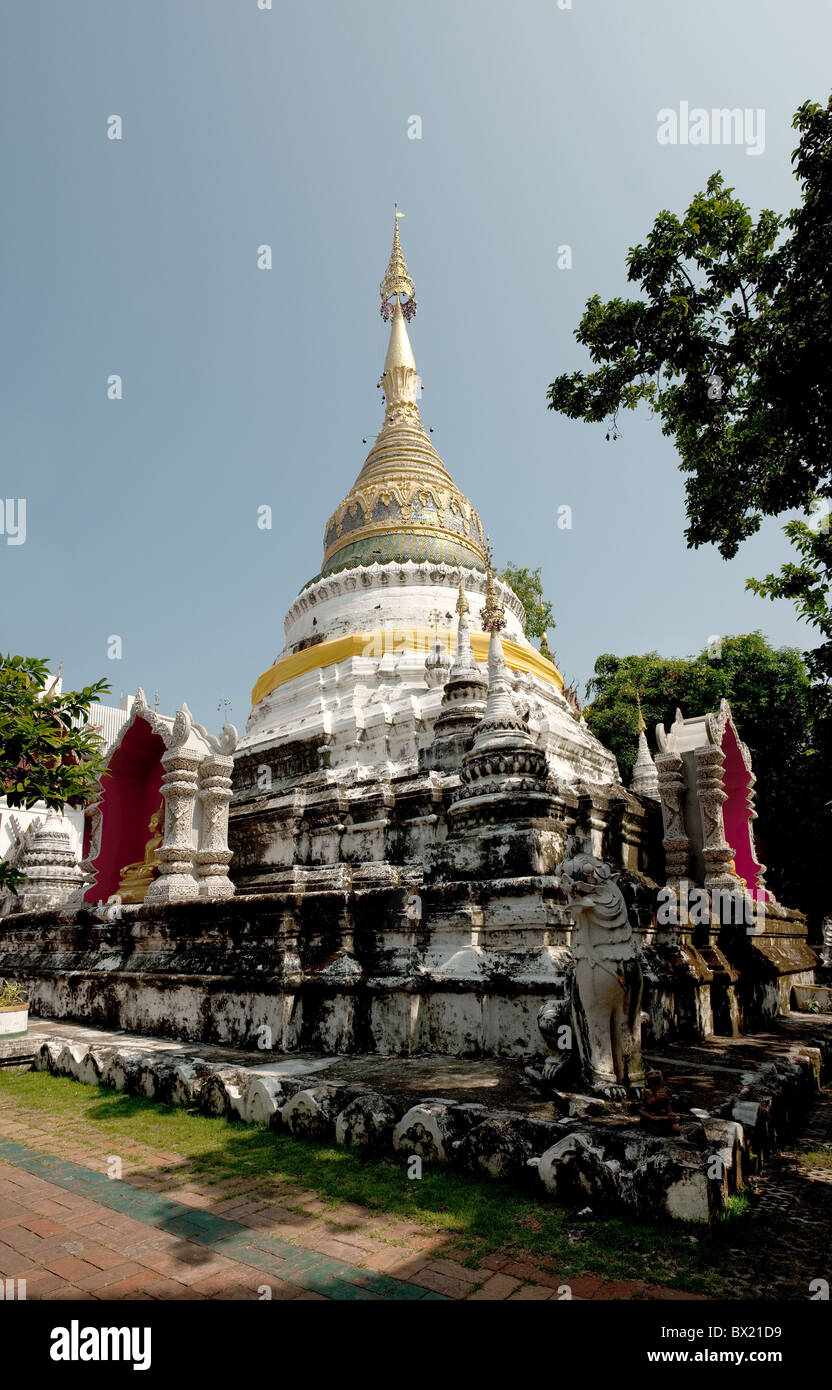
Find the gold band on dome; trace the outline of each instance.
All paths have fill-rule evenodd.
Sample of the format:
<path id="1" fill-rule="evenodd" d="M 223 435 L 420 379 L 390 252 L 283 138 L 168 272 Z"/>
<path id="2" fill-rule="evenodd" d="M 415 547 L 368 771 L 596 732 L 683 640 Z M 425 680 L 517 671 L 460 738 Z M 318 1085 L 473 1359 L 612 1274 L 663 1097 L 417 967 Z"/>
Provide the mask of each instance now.
<path id="1" fill-rule="evenodd" d="M 281 658 L 268 670 L 260 676 L 252 691 L 252 709 L 280 686 L 313 670 L 330 666 L 354 657 L 380 658 L 388 654 L 401 654 L 407 651 L 429 652 L 438 640 L 451 655 L 455 649 L 455 634 L 448 629 L 431 629 L 423 628 L 391 629 L 356 633 L 328 640 Z M 536 651 L 504 637 L 502 643 L 507 665 L 513 670 L 533 675 L 562 690 L 563 678 L 555 666 Z M 474 658 L 485 664 L 488 658 L 489 634 L 482 632 L 470 632 Z"/>

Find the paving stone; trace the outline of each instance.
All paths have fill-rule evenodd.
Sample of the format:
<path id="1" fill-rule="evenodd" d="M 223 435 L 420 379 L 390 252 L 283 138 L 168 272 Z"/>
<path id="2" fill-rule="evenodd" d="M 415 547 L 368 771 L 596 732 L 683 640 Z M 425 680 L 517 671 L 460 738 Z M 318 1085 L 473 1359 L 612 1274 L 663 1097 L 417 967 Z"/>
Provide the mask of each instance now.
<path id="1" fill-rule="evenodd" d="M 32 1262 L 27 1255 L 23 1255 L 12 1247 L 0 1242 L 0 1275 L 17 1276 L 22 1270 L 31 1268 Z"/>
<path id="2" fill-rule="evenodd" d="M 582 1276 L 565 1276 L 561 1283 L 570 1289 L 573 1298 L 586 1299 L 592 1299 L 598 1294 L 604 1281 L 598 1276 L 580 1275 Z"/>
<path id="3" fill-rule="evenodd" d="M 543 1270 L 528 1262 L 508 1259 L 499 1267 L 503 1273 L 519 1279 L 545 1286 L 551 1289 L 555 1289 L 570 1281 L 564 1276 L 559 1276 Z"/>
<path id="4" fill-rule="evenodd" d="M 442 1294 L 453 1299 L 466 1298 L 471 1292 L 473 1287 L 469 1281 L 450 1277 L 436 1272 L 426 1266 L 410 1277 L 412 1282 L 434 1292 Z"/>
<path id="5" fill-rule="evenodd" d="M 153 1282 L 151 1277 L 151 1281 L 146 1284 L 145 1292 L 153 1299 L 158 1299 L 164 1301 L 181 1298 L 189 1299 L 193 1296 L 190 1287 L 172 1279 L 158 1279 Z"/>
<path id="6" fill-rule="evenodd" d="M 3 1243 L 23 1255 L 29 1255 L 34 1252 L 42 1250 L 44 1246 L 44 1240 L 23 1227 L 19 1225 L 10 1225 L 3 1231 L 2 1238 Z"/>
<path id="7" fill-rule="evenodd" d="M 65 1233 L 68 1228 L 64 1225 L 49 1220 L 45 1218 L 30 1218 L 20 1222 L 21 1226 L 41 1238 Z"/>
<path id="8" fill-rule="evenodd" d="M 51 1298 L 54 1291 L 66 1287 L 66 1281 L 46 1270 L 36 1269 L 27 1271 L 25 1276 L 27 1285 L 27 1299 Z"/>
<path id="9" fill-rule="evenodd" d="M 521 1287 L 521 1281 L 498 1272 L 494 1274 L 474 1292 L 469 1294 L 469 1301 L 494 1300 L 506 1300 Z"/>
<path id="10" fill-rule="evenodd" d="M 148 1290 L 150 1280 L 146 1271 L 141 1272 L 130 1276 L 115 1283 L 108 1284 L 104 1292 L 99 1294 L 99 1298 L 104 1296 L 108 1299 L 116 1300 L 131 1292 L 139 1290 Z"/>
<path id="11" fill-rule="evenodd" d="M 491 1253 L 483 1258 L 481 1262 L 482 1266 L 488 1269 L 496 1271 L 501 1270 L 505 1264 L 509 1263 L 509 1257 L 495 1253 Z"/>
<path id="12" fill-rule="evenodd" d="M 432 1259 L 426 1267 L 428 1270 L 472 1285 L 480 1285 L 484 1279 L 484 1274 L 450 1259 Z"/>
<path id="13" fill-rule="evenodd" d="M 402 1250 L 395 1246 L 387 1246 L 372 1254 L 368 1254 L 363 1262 L 363 1266 L 370 1270 L 382 1272 L 392 1272 L 397 1266 L 400 1270 L 404 1265 Z M 415 1268 L 423 1267 L 424 1262 L 420 1260 Z"/>
<path id="14" fill-rule="evenodd" d="M 101 1270 L 108 1270 L 120 1267 L 124 1262 L 124 1251 L 120 1252 L 103 1246 L 85 1244 L 83 1250 L 83 1259 L 90 1264 Z"/>
<path id="15" fill-rule="evenodd" d="M 46 1266 L 51 1272 L 72 1283 L 79 1284 L 81 1280 L 92 1272 L 94 1267 L 84 1261 L 71 1256 L 64 1256 L 64 1258 L 47 1261 Z"/>
<path id="16" fill-rule="evenodd" d="M 91 1254 L 112 1268 L 93 1268 L 92 1264 L 67 1254 L 53 1260 L 53 1274 L 64 1275 L 68 1286 L 85 1291 L 85 1295 L 116 1299 L 135 1296 L 157 1297 L 163 1285 L 173 1297 L 187 1297 L 180 1289 L 192 1288 L 194 1297 L 205 1296 L 197 1284 L 215 1292 L 217 1285 L 231 1289 L 238 1284 L 249 1297 L 272 1278 L 273 1296 L 286 1288 L 302 1294 L 351 1300 L 406 1297 L 420 1299 L 429 1296 L 425 1290 L 374 1271 L 366 1271 L 355 1266 L 356 1247 L 323 1236 L 322 1249 L 306 1252 L 263 1232 L 249 1233 L 240 1223 L 200 1210 L 201 1205 L 149 1198 L 141 1189 L 124 1184 L 114 1188 L 103 1176 L 61 1161 L 45 1162 L 42 1154 L 0 1143 L 0 1158 L 26 1161 L 36 1174 L 48 1170 L 56 1182 L 80 1184 L 96 1190 L 106 1204 L 100 1221 L 87 1223 L 96 1227 L 96 1235 L 107 1235 L 107 1245 L 88 1242 Z M 175 1255 L 163 1250 L 146 1251 L 138 1264 L 123 1260 L 124 1250 L 132 1247 L 134 1233 L 146 1231 L 146 1223 L 166 1221 L 165 1237 L 173 1234 Z M 43 1195 L 40 1202 L 53 1200 Z M 17 1253 L 10 1250 L 10 1262 Z"/>

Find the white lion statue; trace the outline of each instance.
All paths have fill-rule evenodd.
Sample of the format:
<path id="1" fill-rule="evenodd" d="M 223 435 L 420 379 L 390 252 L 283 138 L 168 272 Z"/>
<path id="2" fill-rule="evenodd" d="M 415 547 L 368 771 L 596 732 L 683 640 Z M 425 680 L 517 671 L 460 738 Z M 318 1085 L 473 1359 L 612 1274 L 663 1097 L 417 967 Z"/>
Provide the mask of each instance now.
<path id="1" fill-rule="evenodd" d="M 560 863 L 557 872 L 576 924 L 573 942 L 575 977 L 572 1001 L 572 1018 L 581 1060 L 584 1083 L 595 1091 L 615 1099 L 643 1086 L 644 1072 L 641 1049 L 641 1001 L 643 981 L 636 942 L 624 898 L 607 864 L 583 852 Z"/>

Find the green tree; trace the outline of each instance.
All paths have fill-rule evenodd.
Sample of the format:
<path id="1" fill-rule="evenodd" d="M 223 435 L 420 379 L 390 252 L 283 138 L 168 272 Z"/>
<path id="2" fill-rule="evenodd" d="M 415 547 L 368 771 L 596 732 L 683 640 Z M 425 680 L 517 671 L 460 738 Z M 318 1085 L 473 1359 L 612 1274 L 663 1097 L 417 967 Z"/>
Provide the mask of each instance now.
<path id="1" fill-rule="evenodd" d="M 793 601 L 801 617 L 820 632 L 824 640 L 808 657 L 810 670 L 817 680 L 829 679 L 832 675 L 832 613 L 828 577 L 832 572 L 832 537 L 829 526 L 829 514 L 821 511 L 811 524 L 794 518 L 783 528 L 798 553 L 799 562 L 785 564 L 778 573 L 770 573 L 762 579 L 749 579 L 746 586 L 760 595 L 771 599 L 786 598 Z"/>
<path id="2" fill-rule="evenodd" d="M 654 748 L 653 731 L 657 723 L 671 724 L 678 706 L 686 713 L 695 713 L 716 708 L 725 693 L 725 681 L 711 664 L 696 664 L 689 660 L 663 657 L 655 651 L 641 656 L 618 657 L 611 654 L 600 655 L 595 664 L 594 674 L 587 684 L 587 696 L 592 702 L 584 706 L 584 717 L 598 738 L 616 757 L 623 780 L 629 782 L 636 756 L 638 740 L 638 695 L 643 716 L 648 727 L 648 740 Z"/>
<path id="3" fill-rule="evenodd" d="M 549 407 L 574 419 L 597 422 L 612 419 L 608 430 L 615 438 L 619 411 L 645 404 L 660 417 L 663 433 L 673 439 L 686 474 L 687 544 L 715 543 L 727 559 L 735 554 L 741 541 L 758 530 L 762 519 L 796 508 L 808 516 L 818 502 L 827 508 L 832 494 L 832 220 L 832 96 L 826 107 L 806 102 L 792 121 L 801 138 L 792 158 L 803 201 L 786 219 L 767 209 L 756 219 L 716 172 L 682 215 L 661 211 L 645 243 L 627 252 L 627 278 L 642 291 L 639 299 L 589 299 L 574 337 L 586 348 L 597 370 L 562 374 L 548 388 Z M 828 533 L 812 527 L 813 540 L 793 522 L 784 529 L 798 549 L 801 561 L 748 586 L 763 595 L 791 598 L 825 639 L 813 657 L 816 672 L 832 678 L 832 569 Z"/>
<path id="4" fill-rule="evenodd" d="M 533 570 L 526 567 L 521 567 L 509 562 L 499 575 L 511 588 L 523 604 L 526 615 L 525 633 L 529 637 L 542 638 L 548 629 L 556 627 L 551 603 L 544 599 L 541 566 Z"/>
<path id="5" fill-rule="evenodd" d="M 40 801 L 59 811 L 66 805 L 80 807 L 90 799 L 103 766 L 101 743 L 94 727 L 89 724 L 89 706 L 110 688 L 103 680 L 77 691 L 55 694 L 55 682 L 47 689 L 50 668 L 45 660 L 0 654 L 0 790 L 11 807 L 31 807 Z M 23 875 L 13 864 L 0 860 L 0 886 L 15 890 Z"/>
<path id="6" fill-rule="evenodd" d="M 809 913 L 815 921 L 823 915 L 824 897 L 817 865 L 825 860 L 832 837 L 832 805 L 829 801 L 832 742 L 832 696 L 826 685 L 814 682 L 801 652 L 790 648 L 774 649 L 760 633 L 727 637 L 689 660 L 663 658 L 656 652 L 622 658 L 607 654 L 599 657 L 587 689 L 591 702 L 583 710 L 589 726 L 616 757 L 625 783 L 630 779 L 638 738 L 636 691 L 639 695 L 653 751 L 655 724 L 671 724 L 678 706 L 686 717 L 717 708 L 721 698 L 728 698 L 740 736 L 748 744 L 757 781 L 757 819 L 755 831 L 762 861 L 768 866 L 767 881 L 778 898 Z"/>

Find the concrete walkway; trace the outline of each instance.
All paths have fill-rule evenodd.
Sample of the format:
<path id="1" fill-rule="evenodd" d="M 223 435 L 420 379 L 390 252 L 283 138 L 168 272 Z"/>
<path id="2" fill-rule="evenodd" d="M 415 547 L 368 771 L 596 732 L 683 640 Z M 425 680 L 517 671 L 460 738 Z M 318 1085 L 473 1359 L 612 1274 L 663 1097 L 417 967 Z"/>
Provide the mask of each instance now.
<path id="1" fill-rule="evenodd" d="M 328 1082 L 367 1085 L 411 1105 L 426 1096 L 486 1104 L 490 1108 L 506 1108 L 541 1118 L 552 1117 L 551 1098 L 526 1076 L 527 1061 L 520 1058 L 465 1059 L 447 1056 L 324 1055 L 236 1049 L 221 1044 L 198 1043 L 93 1027 L 73 1021 L 31 1018 L 27 1037 L 0 1046 L 0 1066 L 32 1059 L 41 1043 L 48 1040 L 163 1055 L 171 1060 L 202 1060 L 260 1074 L 310 1078 L 310 1085 Z M 738 1090 L 748 1074 L 762 1064 L 788 1055 L 789 1048 L 819 1032 L 832 1033 L 832 1016 L 791 1014 L 780 1019 L 768 1030 L 735 1038 L 713 1037 L 702 1043 L 672 1044 L 660 1053 L 647 1052 L 644 1059 L 660 1068 L 681 1110 L 694 1106 L 714 1109 Z"/>

